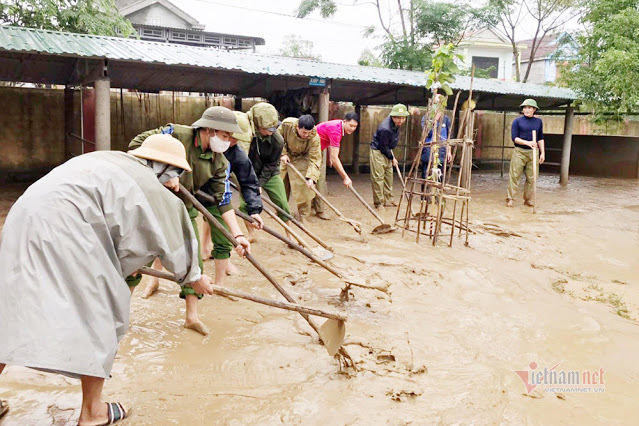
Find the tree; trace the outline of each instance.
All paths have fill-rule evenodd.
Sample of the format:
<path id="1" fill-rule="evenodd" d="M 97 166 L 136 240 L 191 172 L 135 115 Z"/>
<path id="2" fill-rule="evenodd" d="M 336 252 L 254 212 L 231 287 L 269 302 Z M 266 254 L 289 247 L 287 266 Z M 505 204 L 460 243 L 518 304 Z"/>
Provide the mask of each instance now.
<path id="1" fill-rule="evenodd" d="M 379 58 L 376 57 L 372 51 L 368 49 L 364 49 L 361 53 L 357 63 L 362 66 L 383 67 L 383 65 Z"/>
<path id="2" fill-rule="evenodd" d="M 12 1 L 3 0 L 0 6 L 0 24 L 5 24 L 39 29 L 65 31 L 79 33 L 127 37 L 135 32 L 129 21 L 121 16 L 113 0 L 22 0 Z"/>
<path id="3" fill-rule="evenodd" d="M 515 75 L 516 81 L 526 82 L 529 77 L 532 65 L 539 47 L 546 36 L 561 29 L 566 23 L 575 18 L 580 11 L 581 0 L 490 0 L 489 5 L 499 17 L 499 24 L 495 28 L 511 42 L 515 62 Z M 519 54 L 516 39 L 516 30 L 522 25 L 523 19 L 527 16 L 533 19 L 535 31 L 531 47 L 528 53 L 528 64 L 522 79 L 518 58 Z"/>
<path id="4" fill-rule="evenodd" d="M 620 119 L 626 114 L 639 111 L 639 0 L 590 0 L 587 10 L 581 21 L 586 26 L 586 32 L 577 38 L 579 46 L 577 57 L 562 72 L 562 82 L 566 83 L 581 95 L 586 105 L 601 116 L 604 112 L 612 114 L 613 118 Z"/>
<path id="5" fill-rule="evenodd" d="M 278 54 L 281 56 L 321 61 L 321 56 L 313 52 L 314 45 L 312 41 L 300 39 L 297 35 L 289 34 L 285 38 L 283 45 Z"/>
<path id="6" fill-rule="evenodd" d="M 366 30 L 366 34 L 379 36 L 382 42 L 379 48 L 383 65 L 392 68 L 415 70 L 424 70 L 430 66 L 433 47 L 449 43 L 458 44 L 466 31 L 470 28 L 493 22 L 494 13 L 490 7 L 473 7 L 468 4 L 430 0 L 399 0 L 395 3 L 389 0 L 384 4 L 379 0 L 372 0 L 360 4 L 372 4 L 377 10 L 379 29 L 372 25 Z M 330 17 L 338 10 L 335 0 L 301 0 L 297 13 L 297 17 L 304 17 L 317 10 L 324 17 Z"/>

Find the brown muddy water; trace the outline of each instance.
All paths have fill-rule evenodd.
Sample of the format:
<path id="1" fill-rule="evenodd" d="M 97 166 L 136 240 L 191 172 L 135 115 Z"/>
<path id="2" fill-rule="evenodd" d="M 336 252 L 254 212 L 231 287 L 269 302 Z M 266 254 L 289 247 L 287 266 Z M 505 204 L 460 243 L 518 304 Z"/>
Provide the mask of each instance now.
<path id="1" fill-rule="evenodd" d="M 121 344 L 112 374 L 104 389 L 104 400 L 125 402 L 134 409 L 128 424 L 142 425 L 257 424 L 531 424 L 636 424 L 639 339 L 639 185 L 638 181 L 572 177 L 568 188 L 559 188 L 557 176 L 540 176 L 536 216 L 519 201 L 513 209 L 505 208 L 506 179 L 494 174 L 474 175 L 470 247 L 456 239 L 452 248 L 442 245 L 434 248 L 426 238 L 416 245 L 413 234 L 356 235 L 345 222 L 309 219 L 306 224 L 335 247 L 334 265 L 366 282 L 389 282 L 388 292 L 353 288 L 350 302 L 339 302 L 340 280 L 263 233 L 253 248 L 255 257 L 271 270 L 284 287 L 305 304 L 348 313 L 346 346 L 360 371 L 341 371 L 299 315 L 247 302 L 211 296 L 200 302 L 200 318 L 212 329 L 209 338 L 181 328 L 185 309 L 174 284 L 162 282 L 160 292 L 144 301 L 138 288 L 132 299 L 131 329 Z M 12 409 L 1 425 L 71 424 L 78 419 L 81 394 L 78 381 L 10 365 L 0 377 L 0 398 L 9 400 Z M 560 363 L 556 371 L 604 371 L 604 393 L 546 392 L 542 385 L 528 393 L 515 370 L 528 371 L 530 362 L 537 362 L 537 372 Z M 241 273 L 228 279 L 227 285 L 273 298 L 281 297 L 246 261 L 235 261 Z M 378 223 L 334 177 L 329 199 L 371 231 Z M 0 214 L 3 218 L 24 187 L 8 186 L 0 196 Z M 365 199 L 372 199 L 368 174 L 354 180 Z M 395 209 L 387 208 L 382 214 L 387 221 L 394 220 Z M 205 270 L 213 275 L 213 261 L 207 261 Z"/>

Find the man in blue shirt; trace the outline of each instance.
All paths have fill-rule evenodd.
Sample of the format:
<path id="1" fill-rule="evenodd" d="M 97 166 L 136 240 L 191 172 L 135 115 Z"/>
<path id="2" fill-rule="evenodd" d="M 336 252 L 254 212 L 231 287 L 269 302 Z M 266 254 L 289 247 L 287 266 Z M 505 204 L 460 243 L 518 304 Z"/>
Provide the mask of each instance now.
<path id="1" fill-rule="evenodd" d="M 398 206 L 393 199 L 392 188 L 393 190 L 393 167 L 397 165 L 397 161 L 394 157 L 392 151 L 397 146 L 400 132 L 400 128 L 410 114 L 409 113 L 406 106 L 402 104 L 396 104 L 389 115 L 379 126 L 375 134 L 371 143 L 370 156 L 370 169 L 373 192 L 374 204 L 376 209 L 380 209 L 382 205 L 387 206 Z"/>
<path id="2" fill-rule="evenodd" d="M 514 199 L 519 187 L 519 182 L 522 172 L 525 173 L 526 182 L 524 189 L 524 204 L 528 206 L 532 206 L 532 193 L 534 174 L 533 151 L 533 147 L 539 147 L 539 165 L 545 161 L 545 154 L 543 128 L 542 120 L 534 116 L 538 108 L 536 101 L 532 99 L 526 99 L 521 105 L 523 115 L 515 119 L 512 124 L 511 131 L 512 139 L 515 145 L 510 163 L 509 182 L 507 192 L 507 207 L 512 207 Z M 537 137 L 537 142 L 533 141 L 532 131 L 536 131 Z"/>
<path id="3" fill-rule="evenodd" d="M 450 136 L 451 122 L 450 118 L 443 113 L 442 109 L 439 109 L 439 104 L 444 98 L 441 94 L 437 94 L 433 103 L 433 108 L 437 109 L 434 121 L 434 126 L 437 127 L 438 141 L 444 141 L 448 140 Z M 433 138 L 433 129 L 431 127 L 425 141 L 426 146 L 423 148 L 421 156 L 422 168 L 422 179 L 426 178 L 427 169 L 431 152 L 431 145 Z M 440 146 L 438 150 L 438 166 L 441 170 L 444 160 L 451 163 L 452 159 L 452 155 L 450 149 L 444 146 Z M 423 115 L 421 125 L 422 123 L 422 130 L 426 124 L 426 115 Z M 431 167 L 435 167 L 434 163 Z"/>

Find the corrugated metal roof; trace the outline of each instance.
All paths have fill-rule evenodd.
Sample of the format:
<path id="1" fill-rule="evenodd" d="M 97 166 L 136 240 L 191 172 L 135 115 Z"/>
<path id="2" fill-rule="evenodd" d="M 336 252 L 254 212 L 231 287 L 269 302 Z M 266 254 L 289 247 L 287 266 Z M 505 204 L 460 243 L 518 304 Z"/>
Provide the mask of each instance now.
<path id="1" fill-rule="evenodd" d="M 208 48 L 121 38 L 31 29 L 7 26 L 0 26 L 0 52 L 4 51 L 22 53 L 45 54 L 117 61 L 151 63 L 188 66 L 200 68 L 231 70 L 254 74 L 263 74 L 278 76 L 318 77 L 337 80 L 419 87 L 424 87 L 426 80 L 424 73 L 362 66 L 329 63 L 283 57 L 265 56 L 252 53 L 227 51 Z M 475 78 L 473 88 L 476 92 L 533 97 L 541 97 L 553 99 L 577 99 L 576 93 L 569 89 L 541 85 Z M 456 90 L 470 90 L 470 77 L 459 76 L 451 86 Z"/>

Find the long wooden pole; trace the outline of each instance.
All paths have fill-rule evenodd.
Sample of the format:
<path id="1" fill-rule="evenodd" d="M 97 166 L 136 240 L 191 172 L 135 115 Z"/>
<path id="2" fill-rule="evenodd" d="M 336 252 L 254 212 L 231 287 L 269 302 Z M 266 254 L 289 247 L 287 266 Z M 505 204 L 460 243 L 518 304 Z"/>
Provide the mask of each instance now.
<path id="1" fill-rule="evenodd" d="M 214 226 L 236 247 L 239 243 L 237 241 L 223 225 L 219 223 L 211 213 L 198 201 L 196 197 L 192 194 L 180 183 L 180 192 L 184 195 L 187 200 L 191 202 L 196 209 Z M 295 299 L 263 268 L 251 254 L 246 253 L 245 257 L 278 291 L 289 303 L 295 303 Z M 299 312 L 317 334 L 321 342 L 324 343 L 322 339 L 319 326 L 307 314 Z M 339 348 L 339 354 L 345 358 L 350 360 L 353 368 L 356 368 L 352 359 L 344 347 Z"/>
<path id="2" fill-rule="evenodd" d="M 214 293 L 223 296 L 230 296 L 252 301 L 261 304 L 281 309 L 332 319 L 343 321 L 347 321 L 347 316 L 343 314 L 332 312 L 300 305 L 294 303 L 284 302 L 258 296 L 252 294 L 215 285 L 212 285 Z M 138 271 L 143 274 L 173 281 L 176 281 L 175 276 L 169 272 L 159 271 L 148 267 L 144 267 Z"/>

